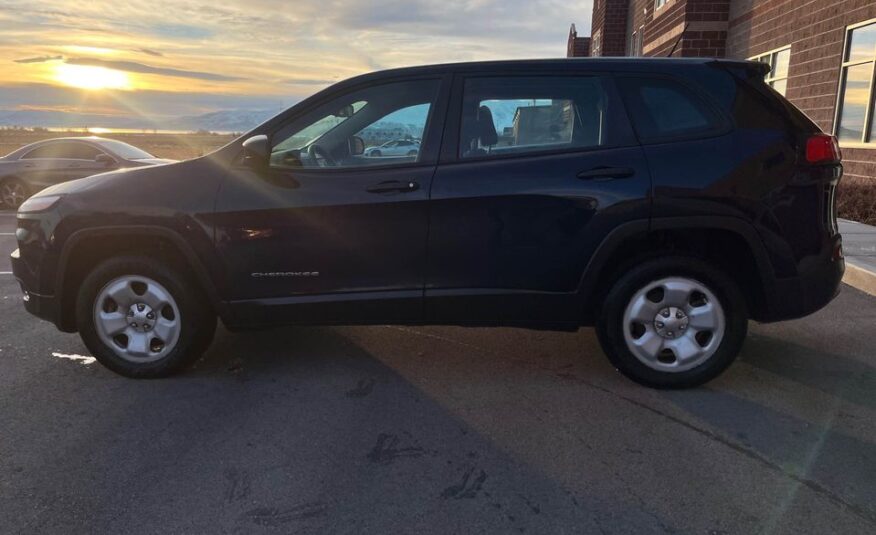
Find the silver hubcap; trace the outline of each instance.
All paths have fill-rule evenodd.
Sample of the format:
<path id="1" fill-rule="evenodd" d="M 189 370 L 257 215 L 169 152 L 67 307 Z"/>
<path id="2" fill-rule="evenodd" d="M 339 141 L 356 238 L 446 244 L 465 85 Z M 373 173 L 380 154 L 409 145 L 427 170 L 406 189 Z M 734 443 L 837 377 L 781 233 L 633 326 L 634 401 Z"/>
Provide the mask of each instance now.
<path id="1" fill-rule="evenodd" d="M 694 368 L 709 359 L 716 352 L 723 338 L 726 325 L 724 311 L 716 296 L 702 283 L 689 278 L 671 277 L 650 283 L 635 293 L 626 308 L 624 316 L 624 336 L 627 347 L 641 362 L 653 369 L 664 372 L 681 372 Z"/>
<path id="2" fill-rule="evenodd" d="M 0 186 L 0 197 L 6 206 L 14 208 L 18 207 L 26 198 L 26 193 L 22 185 L 15 182 L 10 183 L 6 183 Z"/>
<path id="3" fill-rule="evenodd" d="M 98 294 L 94 307 L 94 317 L 97 333 L 102 342 L 110 348 L 120 357 L 126 360 L 139 363 L 152 362 L 162 358 L 172 351 L 178 341 L 181 323 L 177 305 L 171 294 L 161 285 L 155 281 L 145 277 L 130 275 L 116 278 L 108 283 Z"/>

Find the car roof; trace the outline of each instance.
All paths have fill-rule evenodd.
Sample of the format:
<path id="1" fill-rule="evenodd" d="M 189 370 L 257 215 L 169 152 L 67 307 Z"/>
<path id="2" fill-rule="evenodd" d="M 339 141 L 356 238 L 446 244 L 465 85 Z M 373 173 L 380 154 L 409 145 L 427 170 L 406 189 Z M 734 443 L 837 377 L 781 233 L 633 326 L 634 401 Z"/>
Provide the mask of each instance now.
<path id="1" fill-rule="evenodd" d="M 61 142 L 82 142 L 97 145 L 103 150 L 115 153 L 109 148 L 105 146 L 102 142 L 109 141 L 114 141 L 109 139 L 96 136 L 63 136 L 65 137 L 50 138 L 37 141 L 24 146 L 4 156 L 4 158 L 11 159 L 16 159 L 25 154 L 40 147 Z"/>
<path id="2" fill-rule="evenodd" d="M 340 84 L 366 81 L 372 78 L 396 77 L 420 75 L 475 72 L 479 71 L 518 70 L 522 71 L 557 70 L 569 69 L 571 70 L 664 71 L 696 65 L 717 64 L 748 66 L 761 65 L 754 61 L 717 58 L 615 57 L 579 57 L 575 58 L 503 60 L 436 64 L 389 69 L 365 74 L 346 80 Z"/>

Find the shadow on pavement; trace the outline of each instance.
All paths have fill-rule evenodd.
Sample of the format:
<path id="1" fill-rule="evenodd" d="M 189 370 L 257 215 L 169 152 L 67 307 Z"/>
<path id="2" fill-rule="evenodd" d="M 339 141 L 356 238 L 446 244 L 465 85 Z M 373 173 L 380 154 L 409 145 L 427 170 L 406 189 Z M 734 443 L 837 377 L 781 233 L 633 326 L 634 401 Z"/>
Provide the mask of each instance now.
<path id="1" fill-rule="evenodd" d="M 398 532 L 558 532 L 572 528 L 585 532 L 601 532 L 603 522 L 616 532 L 645 533 L 669 530 L 641 505 L 635 506 L 603 495 L 575 493 L 504 452 L 333 328 L 283 329 L 232 335 L 221 333 L 203 362 L 186 375 L 158 381 L 130 381 L 98 368 L 69 367 L 83 373 L 67 373 L 78 382 L 75 401 L 60 399 L 43 388 L 22 390 L 22 402 L 66 412 L 68 419 L 59 430 L 21 421 L 14 424 L 10 456 L 3 460 L 18 468 L 4 483 L 23 492 L 17 499 L 2 506 L 1 522 L 14 531 L 169 532 Z"/>

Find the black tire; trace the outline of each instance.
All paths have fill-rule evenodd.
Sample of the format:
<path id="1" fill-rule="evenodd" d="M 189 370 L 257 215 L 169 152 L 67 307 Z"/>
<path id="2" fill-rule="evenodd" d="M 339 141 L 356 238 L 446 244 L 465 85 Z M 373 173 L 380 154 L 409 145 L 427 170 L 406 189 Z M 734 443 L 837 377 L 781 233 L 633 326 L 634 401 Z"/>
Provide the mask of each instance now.
<path id="1" fill-rule="evenodd" d="M 103 365 L 116 373 L 133 378 L 156 378 L 169 376 L 187 367 L 199 359 L 212 341 L 215 331 L 217 320 L 208 299 L 197 283 L 184 275 L 182 270 L 171 267 L 153 258 L 136 256 L 110 258 L 100 264 L 87 275 L 80 286 L 76 304 L 76 322 L 81 338 L 94 357 Z M 99 337 L 94 318 L 94 305 L 99 293 L 111 280 L 127 275 L 147 277 L 161 284 L 173 297 L 179 310 L 180 328 L 176 345 L 162 358 L 153 362 L 133 362 L 120 356 Z"/>
<path id="2" fill-rule="evenodd" d="M 0 180 L 0 206 L 3 206 L 7 208 L 16 209 L 22 204 L 22 202 L 32 195 L 31 188 L 23 181 L 15 177 L 12 177 Z M 15 201 L 11 201 L 7 198 L 11 192 L 8 188 L 16 188 L 16 192 L 21 192 L 16 196 L 20 198 Z"/>
<path id="3" fill-rule="evenodd" d="M 617 280 L 605 298 L 597 327 L 597 334 L 603 350 L 617 370 L 637 383 L 654 388 L 665 389 L 689 388 L 701 385 L 716 377 L 732 363 L 740 351 L 747 332 L 748 320 L 746 302 L 736 283 L 723 272 L 710 264 L 694 257 L 672 256 L 646 261 L 629 270 Z M 624 324 L 625 309 L 637 292 L 654 282 L 669 277 L 684 277 L 701 283 L 716 296 L 721 305 L 725 320 L 724 334 L 714 353 L 699 365 L 688 370 L 673 372 L 661 371 L 648 366 L 633 354 L 625 342 L 624 330 L 632 327 Z"/>

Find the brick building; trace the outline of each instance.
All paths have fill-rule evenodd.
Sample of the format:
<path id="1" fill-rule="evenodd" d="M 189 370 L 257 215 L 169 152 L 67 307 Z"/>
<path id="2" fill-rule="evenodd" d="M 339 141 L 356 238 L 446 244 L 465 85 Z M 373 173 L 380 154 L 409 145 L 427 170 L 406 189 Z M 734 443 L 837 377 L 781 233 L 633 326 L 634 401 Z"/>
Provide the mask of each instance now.
<path id="1" fill-rule="evenodd" d="M 591 37 L 578 37 L 577 30 L 575 24 L 572 24 L 570 30 L 567 45 L 567 57 L 584 57 L 590 55 L 590 51 Z"/>
<path id="2" fill-rule="evenodd" d="M 817 123 L 824 131 L 837 135 L 843 148 L 846 182 L 876 183 L 876 47 L 876 0 L 594 0 L 590 56 L 667 56 L 672 52 L 673 57 L 706 56 L 761 60 L 773 66 L 767 81 Z"/>

